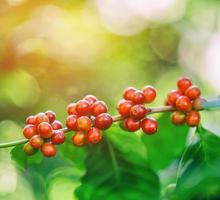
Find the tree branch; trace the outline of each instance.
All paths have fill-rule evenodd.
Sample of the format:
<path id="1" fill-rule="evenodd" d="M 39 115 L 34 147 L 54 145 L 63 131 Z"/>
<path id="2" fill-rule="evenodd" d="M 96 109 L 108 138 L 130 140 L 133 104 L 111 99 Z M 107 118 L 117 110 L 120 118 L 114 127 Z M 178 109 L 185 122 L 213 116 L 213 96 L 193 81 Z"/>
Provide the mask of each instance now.
<path id="1" fill-rule="evenodd" d="M 201 106 L 203 108 L 200 110 L 218 109 L 220 108 L 220 99 L 219 98 L 212 100 L 203 102 Z M 171 106 L 163 106 L 161 107 L 147 107 L 148 111 L 147 115 L 153 114 L 156 113 L 167 112 L 171 112 L 175 110 L 175 108 Z M 29 140 L 24 138 L 22 139 L 21 139 L 9 142 L 1 143 L 0 144 L 0 148 L 5 148 L 15 146 L 17 145 L 26 143 Z M 122 121 L 120 120 L 126 119 L 120 115 L 114 115 L 116 116 L 112 116 L 113 120 L 113 122 Z M 67 128 L 65 128 L 59 129 L 65 132 L 63 133 L 67 133 L 71 131 Z"/>

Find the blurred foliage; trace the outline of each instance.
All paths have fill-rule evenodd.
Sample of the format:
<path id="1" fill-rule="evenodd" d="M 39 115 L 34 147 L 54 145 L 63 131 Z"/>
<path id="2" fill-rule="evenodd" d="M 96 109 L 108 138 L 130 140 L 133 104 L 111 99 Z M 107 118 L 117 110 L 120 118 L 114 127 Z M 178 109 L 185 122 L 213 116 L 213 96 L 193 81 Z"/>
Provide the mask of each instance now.
<path id="1" fill-rule="evenodd" d="M 159 125 L 160 125 L 159 129 L 158 134 L 156 134 L 151 137 L 147 137 L 143 136 L 142 140 L 148 151 L 147 155 L 150 162 L 152 166 L 155 170 L 158 170 L 163 169 L 169 166 L 173 160 L 177 159 L 182 152 L 185 147 L 186 139 L 186 137 L 188 133 L 188 127 L 186 126 L 182 126 L 178 127 L 170 123 L 170 115 L 168 112 L 167 114 L 163 114 L 158 120 Z M 161 159 L 161 155 L 162 157 L 164 159 Z"/>
<path id="2" fill-rule="evenodd" d="M 88 154 L 85 165 L 86 165 L 86 174 L 82 177 L 81 181 L 82 181 L 81 185 L 76 191 L 77 196 L 81 199 L 95 199 L 100 200 L 104 198 L 109 200 L 118 199 L 150 199 L 154 200 L 159 198 L 159 181 L 157 175 L 149 167 L 146 162 L 140 162 L 137 168 L 137 162 L 133 163 L 130 161 L 126 161 L 126 154 L 124 155 L 114 147 L 112 143 L 106 139 L 103 142 L 95 147 L 91 147 Z"/>
<path id="3" fill-rule="evenodd" d="M 163 104 L 166 95 L 171 89 L 175 89 L 176 79 L 183 74 L 191 77 L 194 83 L 200 86 L 205 97 L 210 98 L 217 96 L 220 86 L 219 72 L 220 61 L 219 56 L 220 48 L 220 28 L 219 17 L 220 5 L 218 0 L 168 0 L 164 1 L 156 0 L 121 1 L 113 0 L 102 1 L 98 0 L 69 1 L 57 0 L 41 0 L 37 1 L 25 0 L 1 0 L 0 6 L 0 142 L 18 139 L 22 137 L 21 132 L 26 116 L 51 109 L 57 113 L 57 118 L 64 123 L 66 116 L 65 110 L 68 103 L 75 101 L 90 93 L 107 102 L 111 114 L 116 114 L 115 105 L 122 96 L 122 92 L 126 86 L 134 86 L 141 89 L 145 85 L 154 84 L 158 91 L 157 100 L 149 106 L 158 106 Z M 202 115 L 202 124 L 209 129 L 199 127 L 191 138 L 192 131 L 184 126 L 176 127 L 169 123 L 169 114 L 156 115 L 159 125 L 159 132 L 152 136 L 146 136 L 140 131 L 133 133 L 122 131 L 117 123 L 103 134 L 104 140 L 99 145 L 79 148 L 72 146 L 70 139 L 73 133 L 69 133 L 65 144 L 57 147 L 57 157 L 49 159 L 43 158 L 39 152 L 33 157 L 26 157 L 22 151 L 22 146 L 0 150 L 0 199 L 18 200 L 22 199 L 35 200 L 80 199 L 84 200 L 91 199 L 156 199 L 201 200 L 220 199 L 219 178 L 220 157 L 219 152 L 220 134 L 219 111 L 204 111 Z M 11 161 L 9 156 L 11 151 Z"/>
<path id="4" fill-rule="evenodd" d="M 220 196 L 220 190 L 219 185 L 220 181 L 219 166 L 219 162 L 220 152 L 219 148 L 220 142 L 220 138 L 213 133 L 202 127 L 199 127 L 196 134 L 199 134 L 200 138 L 196 143 L 191 145 L 186 149 L 186 153 L 184 154 L 180 170 L 180 175 L 181 175 L 178 179 L 176 189 L 177 194 L 177 199 L 193 199 L 199 198 L 204 199 L 208 199 L 216 198 Z"/>

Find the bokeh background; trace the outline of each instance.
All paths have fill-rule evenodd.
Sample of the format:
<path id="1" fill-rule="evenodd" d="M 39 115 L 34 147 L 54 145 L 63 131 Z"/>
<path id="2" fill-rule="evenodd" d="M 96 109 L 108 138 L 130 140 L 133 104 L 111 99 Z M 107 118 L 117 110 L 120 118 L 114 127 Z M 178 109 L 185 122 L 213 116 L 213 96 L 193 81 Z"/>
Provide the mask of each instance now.
<path id="1" fill-rule="evenodd" d="M 130 86 L 141 88 L 147 84 L 153 84 L 158 90 L 158 97 L 153 105 L 162 105 L 167 92 L 174 87 L 176 79 L 181 75 L 189 75 L 202 89 L 204 96 L 209 98 L 216 97 L 220 91 L 220 2 L 216 0 L 122 0 L 40 0 L 36 1 L 26 0 L 0 0 L 0 142 L 18 139 L 22 137 L 22 128 L 26 116 L 51 109 L 57 113 L 57 118 L 64 122 L 66 117 L 65 108 L 69 102 L 76 101 L 87 94 L 93 94 L 105 101 L 109 105 L 111 114 L 116 114 L 115 106 L 125 87 Z M 23 172 L 20 168 L 10 157 L 10 148 L 0 150 L 0 199 L 31 199 L 78 199 L 73 193 L 75 188 L 80 184 L 79 179 L 85 171 L 83 165 L 84 151 L 80 150 L 74 155 L 75 150 L 68 150 L 73 147 L 69 144 L 55 159 L 41 161 L 41 165 L 36 165 Z M 203 123 L 213 131 L 218 132 L 220 128 L 218 121 L 219 113 L 213 112 L 211 116 L 207 113 L 203 113 Z M 172 167 L 166 171 L 166 177 L 173 171 Z M 70 153 L 72 155 L 63 155 L 65 151 Z"/>

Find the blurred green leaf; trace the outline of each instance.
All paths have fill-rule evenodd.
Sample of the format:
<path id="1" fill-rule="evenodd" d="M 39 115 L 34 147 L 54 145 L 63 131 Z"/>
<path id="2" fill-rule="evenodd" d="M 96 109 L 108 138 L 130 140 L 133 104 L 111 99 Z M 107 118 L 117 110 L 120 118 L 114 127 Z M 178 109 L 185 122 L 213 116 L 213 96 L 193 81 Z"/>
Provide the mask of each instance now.
<path id="1" fill-rule="evenodd" d="M 158 120 L 157 119 L 159 126 L 159 130 L 155 135 L 149 136 L 144 134 L 142 137 L 142 142 L 146 145 L 147 151 L 148 160 L 154 169 L 159 170 L 164 168 L 168 166 L 174 159 L 178 158 L 181 154 L 185 146 L 186 138 L 188 131 L 188 127 L 184 126 L 180 126 L 178 127 L 170 123 L 170 115 L 171 114 L 167 113 L 162 115 L 161 116 Z"/>
<path id="2" fill-rule="evenodd" d="M 30 156 L 26 155 L 23 151 L 23 145 L 18 145 L 16 146 L 12 149 L 10 153 L 11 153 L 11 159 L 15 161 L 18 165 L 19 167 L 23 169 L 27 168 L 28 165 L 33 164 L 37 164 L 41 163 L 41 162 L 43 158 L 42 154 L 39 152 L 38 152 L 32 156 Z"/>
<path id="3" fill-rule="evenodd" d="M 113 143 L 108 140 L 109 139 L 104 139 L 101 143 L 88 149 L 88 153 L 86 161 L 86 173 L 81 180 L 82 184 L 76 191 L 77 197 L 81 200 L 101 200 L 105 199 L 107 200 L 124 199 L 128 200 L 141 199 L 147 199 L 152 200 L 159 199 L 159 193 L 160 189 L 159 182 L 157 175 L 150 169 L 148 165 L 142 164 L 137 165 L 133 163 L 126 160 L 124 154 L 116 149 Z"/>
<path id="4" fill-rule="evenodd" d="M 187 148 L 181 163 L 179 176 L 177 181 L 176 190 L 174 197 L 180 199 L 188 199 L 195 198 L 208 199 L 212 197 L 219 197 L 220 193 L 220 187 L 219 189 L 220 179 L 220 170 L 219 172 L 220 164 L 220 138 L 216 135 L 208 130 L 200 126 L 197 130 L 197 133 L 200 138 L 197 142 Z"/>
<path id="5" fill-rule="evenodd" d="M 48 191 L 50 199 L 50 200 L 63 199 L 72 199 L 73 192 L 80 184 L 80 179 L 82 175 L 83 171 L 79 170 L 76 168 L 66 166 L 64 167 L 58 167 L 51 172 L 47 177 L 47 181 L 46 179 Z M 74 197 L 73 195 L 73 199 L 76 199 L 75 195 Z"/>
<path id="6" fill-rule="evenodd" d="M 64 145 L 61 145 L 57 147 L 58 149 L 58 153 L 63 159 L 68 161 L 72 163 L 75 166 L 81 169 L 84 169 L 85 152 L 85 148 L 83 147 L 80 148 L 73 145 L 71 141 L 72 134 L 68 134 L 67 136 L 66 134 L 66 141 Z"/>

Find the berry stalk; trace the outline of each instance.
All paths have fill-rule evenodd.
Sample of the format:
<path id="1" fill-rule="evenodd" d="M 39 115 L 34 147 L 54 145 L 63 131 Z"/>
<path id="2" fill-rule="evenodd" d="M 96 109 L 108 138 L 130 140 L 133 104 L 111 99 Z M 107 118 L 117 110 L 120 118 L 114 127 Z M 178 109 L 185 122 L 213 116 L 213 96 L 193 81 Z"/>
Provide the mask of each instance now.
<path id="1" fill-rule="evenodd" d="M 207 110 L 210 109 L 219 109 L 220 107 L 220 95 L 218 98 L 207 101 L 202 102 L 202 105 L 201 105 L 203 109 Z"/>

